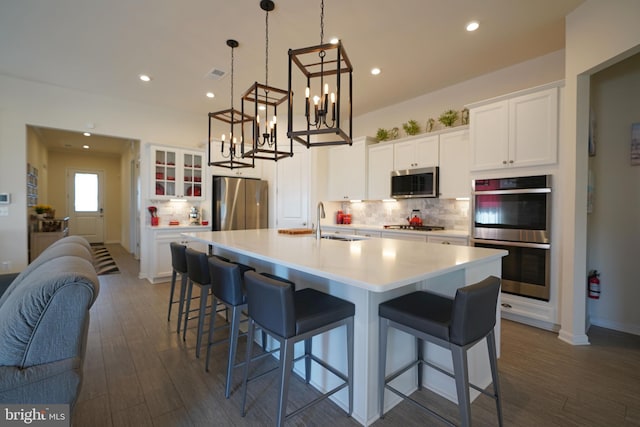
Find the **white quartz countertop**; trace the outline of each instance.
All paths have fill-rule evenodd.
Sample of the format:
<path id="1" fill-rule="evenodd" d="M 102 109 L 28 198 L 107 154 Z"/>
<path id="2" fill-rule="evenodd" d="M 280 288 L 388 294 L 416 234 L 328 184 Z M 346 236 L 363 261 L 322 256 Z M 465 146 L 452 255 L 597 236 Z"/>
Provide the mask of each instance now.
<path id="1" fill-rule="evenodd" d="M 495 260 L 507 255 L 507 251 L 465 246 L 445 245 L 381 238 L 376 238 L 354 241 L 343 241 L 324 239 L 316 240 L 314 235 L 290 235 L 280 234 L 274 229 L 251 230 L 187 232 L 182 234 L 193 239 L 211 244 L 216 247 L 290 268 L 375 292 L 384 292 L 476 264 Z"/>

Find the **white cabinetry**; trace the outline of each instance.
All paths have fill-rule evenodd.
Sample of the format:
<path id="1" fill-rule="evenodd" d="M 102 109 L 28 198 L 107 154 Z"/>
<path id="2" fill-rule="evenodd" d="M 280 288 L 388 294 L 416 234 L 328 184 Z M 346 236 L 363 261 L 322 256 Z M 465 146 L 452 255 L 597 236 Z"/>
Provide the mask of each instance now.
<path id="1" fill-rule="evenodd" d="M 258 159 L 255 163 L 255 167 L 239 168 L 230 169 L 228 168 L 217 166 L 209 166 L 209 175 L 222 176 L 230 176 L 248 178 L 262 178 L 262 161 Z M 216 162 L 226 160 L 229 158 L 224 158 L 220 150 L 220 142 L 213 142 L 211 148 L 211 162 Z M 237 160 L 243 163 L 251 163 L 251 159 L 247 158 L 246 159 L 240 158 Z M 248 144 L 244 145 L 247 152 L 250 148 Z M 226 153 L 228 148 L 225 144 L 225 151 Z"/>
<path id="2" fill-rule="evenodd" d="M 294 156 L 290 158 L 279 160 L 276 164 L 276 223 L 278 228 L 299 228 L 308 226 L 309 218 L 309 202 L 311 166 L 311 151 L 301 145 L 294 148 Z"/>
<path id="3" fill-rule="evenodd" d="M 164 147 L 151 147 L 151 178 L 150 199 L 186 198 L 190 200 L 204 200 L 205 196 L 204 154 L 200 152 Z"/>
<path id="4" fill-rule="evenodd" d="M 421 135 L 411 140 L 395 143 L 394 146 L 394 170 L 407 169 L 411 169 L 434 166 L 438 166 L 439 156 L 438 157 L 439 143 L 438 136 L 427 136 Z"/>
<path id="5" fill-rule="evenodd" d="M 427 236 L 419 232 L 415 232 L 415 234 L 403 233 L 404 232 L 399 232 L 381 231 L 381 238 L 388 238 L 402 240 L 417 241 L 426 242 L 427 240 Z"/>
<path id="6" fill-rule="evenodd" d="M 440 244 L 451 245 L 468 246 L 468 238 L 464 237 L 444 236 L 434 236 L 430 235 L 426 238 L 428 243 Z"/>
<path id="7" fill-rule="evenodd" d="M 507 167 L 516 167 L 535 166 L 555 163 L 557 159 L 558 131 L 558 85 L 554 84 L 508 96 L 494 102 L 471 105 L 470 111 L 471 169 L 475 171 L 480 170 L 501 169 Z"/>
<path id="8" fill-rule="evenodd" d="M 174 229 L 155 228 L 149 232 L 152 236 L 150 270 L 149 282 L 156 283 L 166 281 L 170 278 L 172 271 L 172 267 L 170 245 L 171 242 L 178 242 L 200 251 L 207 252 L 208 248 L 206 244 L 190 240 L 181 235 L 180 233 L 206 230 L 202 227 L 182 227 Z"/>
<path id="9" fill-rule="evenodd" d="M 381 143 L 369 147 L 368 172 L 368 192 L 367 199 L 374 200 L 389 199 L 391 192 L 391 173 L 394 169 L 394 145 L 389 143 Z"/>
<path id="10" fill-rule="evenodd" d="M 355 232 L 356 235 L 368 237 L 381 237 L 381 232 L 377 231 L 365 230 L 356 229 Z"/>
<path id="11" fill-rule="evenodd" d="M 329 200 L 337 201 L 344 200 L 362 200 L 367 198 L 367 181 L 368 145 L 374 142 L 373 138 L 366 137 L 362 137 L 354 139 L 352 146 L 344 145 L 330 148 L 328 156 L 329 167 L 328 194 Z"/>
<path id="12" fill-rule="evenodd" d="M 469 133 L 467 129 L 448 133 L 444 133 L 439 136 L 439 197 L 444 198 L 466 198 L 470 197 L 471 184 L 470 179 L 469 150 Z"/>

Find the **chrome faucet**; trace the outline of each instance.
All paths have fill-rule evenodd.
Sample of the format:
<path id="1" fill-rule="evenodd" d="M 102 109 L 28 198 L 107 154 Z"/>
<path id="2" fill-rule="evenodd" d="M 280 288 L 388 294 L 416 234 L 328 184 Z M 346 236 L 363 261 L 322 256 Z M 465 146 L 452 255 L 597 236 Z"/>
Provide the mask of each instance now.
<path id="1" fill-rule="evenodd" d="M 320 222 L 321 224 L 321 219 L 325 218 L 325 213 L 324 206 L 322 202 L 323 201 L 319 201 L 317 207 L 317 223 L 316 234 L 316 238 L 318 241 L 321 237 L 321 227 Z"/>

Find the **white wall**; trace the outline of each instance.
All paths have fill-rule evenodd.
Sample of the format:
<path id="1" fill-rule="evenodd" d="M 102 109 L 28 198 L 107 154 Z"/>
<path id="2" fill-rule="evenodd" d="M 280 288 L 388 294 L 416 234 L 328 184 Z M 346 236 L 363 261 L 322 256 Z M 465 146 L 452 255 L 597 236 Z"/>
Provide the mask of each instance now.
<path id="1" fill-rule="evenodd" d="M 640 289 L 637 285 L 637 255 L 640 251 L 640 166 L 632 166 L 630 162 L 630 146 L 631 124 L 640 122 L 640 54 L 637 54 L 596 74 L 591 79 L 591 105 L 597 123 L 595 135 L 597 143 L 595 156 L 589 158 L 590 169 L 595 179 L 594 208 L 587 218 L 588 233 L 587 268 L 596 269 L 601 273 L 602 291 L 600 300 L 588 300 L 588 311 L 591 324 L 640 335 L 640 312 L 637 308 L 637 303 L 640 299 Z"/>
<path id="2" fill-rule="evenodd" d="M 206 111 L 201 115 L 140 104 L 22 80 L 0 75 L 0 164 L 0 192 L 12 193 L 12 203 L 9 207 L 9 216 L 0 217 L 0 266 L 5 261 L 11 261 L 12 271 L 21 271 L 27 264 L 26 156 L 26 125 L 33 125 L 79 131 L 84 131 L 86 122 L 96 123 L 95 133 L 139 140 L 144 144 L 151 142 L 195 148 L 207 138 Z"/>
<path id="3" fill-rule="evenodd" d="M 561 327 L 559 338 L 573 344 L 587 344 L 586 327 L 586 219 L 588 154 L 587 150 L 589 106 L 589 82 L 591 74 L 640 51 L 640 33 L 637 22 L 640 15 L 640 3 L 636 0 L 617 0 L 613 2 L 594 0 L 588 0 L 566 17 L 566 63 L 565 92 L 566 100 L 563 117 L 566 125 L 561 136 L 560 163 L 563 174 L 569 178 L 562 181 L 561 196 L 563 201 L 562 212 L 561 243 L 562 247 L 561 262 L 561 282 L 562 286 L 561 309 Z"/>

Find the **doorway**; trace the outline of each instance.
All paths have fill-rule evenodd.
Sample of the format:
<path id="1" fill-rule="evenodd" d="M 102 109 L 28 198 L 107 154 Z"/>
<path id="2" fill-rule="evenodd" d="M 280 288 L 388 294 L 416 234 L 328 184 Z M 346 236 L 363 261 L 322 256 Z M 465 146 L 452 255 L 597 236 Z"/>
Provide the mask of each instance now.
<path id="1" fill-rule="evenodd" d="M 84 237 L 91 243 L 104 243 L 104 172 L 100 170 L 86 170 L 70 169 L 67 173 L 67 183 L 68 205 L 67 210 L 70 221 L 70 234 Z"/>
<path id="2" fill-rule="evenodd" d="M 78 234 L 89 236 L 91 241 L 120 244 L 128 251 L 134 253 L 139 241 L 138 219 L 140 185 L 139 181 L 140 141 L 116 137 L 50 128 L 27 125 L 27 162 L 39 170 L 37 202 L 54 206 L 59 217 L 71 217 L 80 214 L 79 222 L 70 220 L 70 232 L 76 235 L 76 230 L 80 229 Z M 75 195 L 70 194 L 74 186 L 69 183 L 73 176 L 73 171 L 86 172 L 102 171 L 101 190 L 101 200 L 93 203 L 99 206 L 94 206 L 92 224 L 86 217 L 91 210 L 76 212 L 74 206 Z M 96 216 L 98 222 L 102 217 L 102 227 L 96 226 Z M 98 234 L 102 230 L 102 237 Z"/>

